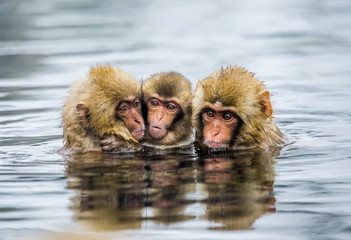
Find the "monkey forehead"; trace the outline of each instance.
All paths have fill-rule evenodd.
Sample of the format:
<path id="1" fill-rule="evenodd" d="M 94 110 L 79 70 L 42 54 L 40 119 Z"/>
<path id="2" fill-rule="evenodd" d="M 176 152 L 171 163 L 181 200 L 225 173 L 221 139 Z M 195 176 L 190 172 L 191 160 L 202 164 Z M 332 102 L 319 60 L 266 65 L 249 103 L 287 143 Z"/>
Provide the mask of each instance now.
<path id="1" fill-rule="evenodd" d="M 191 85 L 190 81 L 177 72 L 164 72 L 155 74 L 146 80 L 142 85 L 142 91 L 147 99 L 151 94 L 156 93 L 160 96 L 167 98 L 171 98 L 173 97 L 178 98 L 180 102 L 185 103 L 191 100 Z"/>
<path id="2" fill-rule="evenodd" d="M 181 106 L 181 102 L 179 101 L 180 100 L 174 97 L 163 97 L 159 95 L 156 93 L 150 95 L 149 96 L 146 100 L 148 101 L 150 99 L 155 98 L 163 102 L 174 102 L 179 105 L 180 108 Z"/>
<path id="3" fill-rule="evenodd" d="M 238 112 L 237 108 L 236 108 L 232 106 L 223 105 L 221 102 L 218 101 L 213 104 L 209 103 L 207 103 L 205 104 L 202 109 L 208 108 L 212 109 L 216 111 L 230 111 L 236 113 Z"/>
<path id="4" fill-rule="evenodd" d="M 140 95 L 135 96 L 137 95 L 131 95 L 129 96 L 128 96 L 122 99 L 120 102 L 125 101 L 129 102 L 133 102 L 140 99 Z"/>
<path id="5" fill-rule="evenodd" d="M 94 99 L 102 99 L 110 101 L 118 101 L 125 98 L 129 96 L 135 96 L 140 95 L 141 91 L 140 85 L 136 79 L 132 76 L 118 68 L 114 68 L 108 65 L 104 66 L 99 65 L 92 68 L 89 74 L 89 79 L 91 83 L 91 88 L 90 97 Z"/>
<path id="6" fill-rule="evenodd" d="M 200 84 L 199 88 L 202 87 L 200 94 L 204 97 L 204 101 L 214 103 L 217 101 L 229 106 L 234 106 L 238 108 L 242 105 L 246 106 L 259 101 L 259 93 L 264 91 L 265 87 L 263 83 L 254 77 L 254 74 L 249 72 L 245 68 L 233 67 L 230 66 L 226 68 L 218 70 L 213 73 L 208 77 L 203 80 Z"/>

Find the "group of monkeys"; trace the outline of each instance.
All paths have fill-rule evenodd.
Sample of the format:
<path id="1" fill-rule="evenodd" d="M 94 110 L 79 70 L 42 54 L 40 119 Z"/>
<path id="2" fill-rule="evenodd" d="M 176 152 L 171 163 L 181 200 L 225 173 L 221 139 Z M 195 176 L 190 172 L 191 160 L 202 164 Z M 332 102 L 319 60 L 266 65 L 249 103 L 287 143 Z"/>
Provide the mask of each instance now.
<path id="1" fill-rule="evenodd" d="M 241 67 L 231 66 L 217 70 L 198 83 L 193 93 L 190 81 L 177 72 L 162 72 L 153 75 L 140 84 L 136 78 L 120 69 L 107 65 L 99 65 L 92 68 L 85 79 L 80 80 L 74 83 L 71 88 L 62 110 L 63 135 L 65 148 L 78 152 L 96 151 L 103 152 L 140 151 L 146 146 L 158 148 L 180 147 L 193 145 L 195 131 L 195 144 L 199 149 L 216 150 L 228 150 L 262 148 L 279 145 L 285 143 L 285 138 L 273 120 L 273 111 L 270 99 L 270 95 L 263 83 L 255 78 L 254 74 Z"/>

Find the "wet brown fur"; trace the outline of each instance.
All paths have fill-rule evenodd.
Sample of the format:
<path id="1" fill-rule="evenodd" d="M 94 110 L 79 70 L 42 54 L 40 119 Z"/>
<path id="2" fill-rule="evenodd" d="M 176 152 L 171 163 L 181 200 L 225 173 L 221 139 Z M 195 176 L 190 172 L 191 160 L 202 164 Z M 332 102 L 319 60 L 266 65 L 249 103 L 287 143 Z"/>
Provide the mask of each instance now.
<path id="1" fill-rule="evenodd" d="M 117 105 L 124 99 L 131 96 L 140 96 L 140 85 L 134 77 L 124 72 L 118 68 L 114 68 L 110 66 L 103 66 L 99 65 L 95 67 L 92 67 L 86 78 L 75 82 L 72 86 L 62 109 L 62 114 L 63 136 L 65 148 L 71 149 L 75 151 L 102 151 L 100 144 L 100 139 L 106 134 L 110 134 L 115 136 L 127 143 L 138 144 L 138 142 L 133 138 L 123 121 L 119 120 L 115 115 Z M 89 127 L 84 127 L 79 120 L 77 105 L 82 103 L 88 112 L 88 122 Z"/>
<path id="2" fill-rule="evenodd" d="M 167 134 L 171 134 L 175 137 L 170 138 L 154 139 L 146 132 L 145 141 L 146 139 L 145 145 L 151 145 L 162 148 L 163 147 L 171 147 L 187 145 L 192 143 L 193 138 L 191 122 L 192 108 L 192 93 L 190 81 L 177 72 L 161 72 L 153 75 L 142 83 L 142 90 L 144 102 L 151 98 L 156 94 L 164 98 L 176 98 L 181 108 L 181 114 L 177 120 L 172 125 Z"/>
<path id="3" fill-rule="evenodd" d="M 206 103 L 213 103 L 220 102 L 224 106 L 235 108 L 237 114 L 241 120 L 241 125 L 237 132 L 234 140 L 230 147 L 234 149 L 251 148 L 257 147 L 262 148 L 284 143 L 284 136 L 276 125 L 273 118 L 269 97 L 269 93 L 263 83 L 254 77 L 254 74 L 241 67 L 229 66 L 228 67 L 219 69 L 203 80 L 198 82 L 197 86 L 194 93 L 193 104 L 193 116 L 192 120 L 196 133 L 196 140 L 199 144 L 203 142 L 203 136 L 202 131 L 203 129 L 201 112 Z M 262 98 L 268 98 L 269 105 L 268 109 Z"/>

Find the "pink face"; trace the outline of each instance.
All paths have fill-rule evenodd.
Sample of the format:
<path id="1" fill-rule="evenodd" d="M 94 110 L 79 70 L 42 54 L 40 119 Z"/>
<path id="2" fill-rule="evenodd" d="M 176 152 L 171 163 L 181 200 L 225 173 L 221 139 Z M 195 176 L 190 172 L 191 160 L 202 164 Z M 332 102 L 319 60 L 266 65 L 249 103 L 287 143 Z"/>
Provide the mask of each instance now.
<path id="1" fill-rule="evenodd" d="M 177 115 L 180 110 L 179 105 L 174 101 L 166 99 L 150 98 L 147 102 L 148 114 L 147 118 L 148 124 L 148 131 L 154 139 L 160 139 L 164 137 L 167 133 L 169 128 L 173 122 L 174 119 Z"/>
<path id="2" fill-rule="evenodd" d="M 203 131 L 204 142 L 207 147 L 212 148 L 224 148 L 228 147 L 233 136 L 233 133 L 238 124 L 238 118 L 236 114 L 232 111 L 225 108 L 217 107 L 211 108 L 204 108 L 202 112 L 203 126 L 204 126 Z"/>
<path id="3" fill-rule="evenodd" d="M 127 101 L 123 101 L 118 105 L 117 110 L 117 114 L 119 118 L 123 121 L 133 137 L 138 141 L 142 140 L 144 136 L 145 126 L 141 111 L 141 106 L 140 102 L 138 98 L 133 99 L 135 100 Z"/>

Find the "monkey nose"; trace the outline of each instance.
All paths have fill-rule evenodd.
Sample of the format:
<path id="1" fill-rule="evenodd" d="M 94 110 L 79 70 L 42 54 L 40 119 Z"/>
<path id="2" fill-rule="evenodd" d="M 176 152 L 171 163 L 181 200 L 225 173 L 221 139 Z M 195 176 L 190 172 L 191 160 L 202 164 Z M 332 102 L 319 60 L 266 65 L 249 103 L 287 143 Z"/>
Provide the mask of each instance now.
<path id="1" fill-rule="evenodd" d="M 219 135 L 219 131 L 218 130 L 214 130 L 212 133 L 213 136 L 215 136 Z"/>
<path id="2" fill-rule="evenodd" d="M 164 116 L 163 112 L 160 112 L 157 116 L 157 120 L 162 120 Z"/>
<path id="3" fill-rule="evenodd" d="M 140 123 L 144 124 L 144 122 L 142 116 L 140 116 L 138 112 L 134 111 L 132 111 L 132 115 L 131 117 L 133 121 L 140 124 Z"/>
<path id="4" fill-rule="evenodd" d="M 141 118 L 138 118 L 134 119 L 134 120 L 136 124 L 142 126 L 140 127 L 144 128 L 144 120 Z"/>

